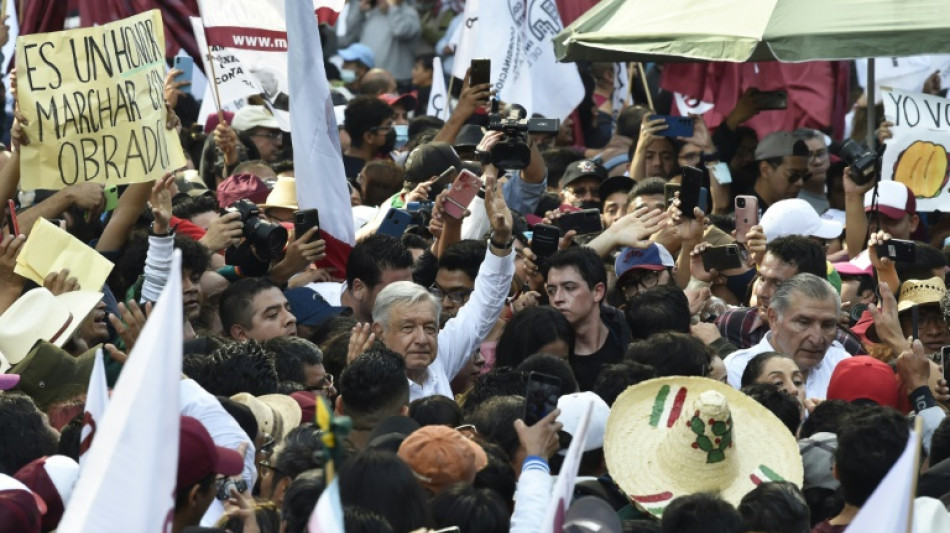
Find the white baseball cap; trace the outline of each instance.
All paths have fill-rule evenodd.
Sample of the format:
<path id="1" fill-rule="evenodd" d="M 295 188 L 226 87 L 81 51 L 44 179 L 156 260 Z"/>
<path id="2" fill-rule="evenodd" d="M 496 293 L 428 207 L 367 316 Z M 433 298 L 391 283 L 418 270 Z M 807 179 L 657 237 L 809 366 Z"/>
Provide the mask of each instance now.
<path id="1" fill-rule="evenodd" d="M 780 237 L 792 235 L 811 236 L 826 239 L 830 239 L 840 237 L 844 225 L 834 220 L 822 219 L 810 204 L 804 200 L 798 198 L 782 200 L 770 206 L 763 216 L 760 223 L 766 236 L 766 240 L 770 242 Z"/>
<path id="2" fill-rule="evenodd" d="M 885 179 L 878 184 L 877 212 L 891 219 L 902 219 L 905 215 L 916 213 L 916 198 L 913 192 L 903 183 Z M 865 193 L 864 204 L 866 213 L 872 211 L 872 200 L 874 193 L 874 189 Z"/>
<path id="3" fill-rule="evenodd" d="M 582 451 L 587 452 L 603 447 L 607 419 L 610 413 L 610 408 L 602 398 L 593 392 L 589 391 L 569 394 L 559 397 L 557 406 L 561 412 L 556 420 L 563 424 L 563 431 L 573 436 L 576 434 L 579 424 L 589 405 L 593 404 L 588 430 L 587 438 Z M 560 451 L 566 454 L 566 449 Z"/>

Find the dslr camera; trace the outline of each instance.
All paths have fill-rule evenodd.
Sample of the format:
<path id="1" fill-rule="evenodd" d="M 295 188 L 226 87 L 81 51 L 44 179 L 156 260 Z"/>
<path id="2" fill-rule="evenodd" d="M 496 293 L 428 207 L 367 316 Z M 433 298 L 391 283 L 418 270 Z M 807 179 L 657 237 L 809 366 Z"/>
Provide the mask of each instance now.
<path id="1" fill-rule="evenodd" d="M 851 171 L 851 178 L 854 183 L 858 185 L 863 185 L 869 183 L 874 177 L 877 171 L 878 154 L 866 148 L 852 139 L 847 139 L 841 145 L 838 152 L 839 156 L 848 164 Z"/>
<path id="2" fill-rule="evenodd" d="M 504 137 L 490 149 L 490 162 L 497 167 L 504 170 L 519 170 L 527 167 L 530 162 L 530 149 L 527 144 L 527 134 L 557 134 L 560 124 L 559 119 L 535 118 L 529 119 L 525 117 L 523 108 L 509 106 L 505 114 L 500 113 L 498 109 L 499 101 L 493 98 L 491 106 L 488 129 L 494 131 L 500 131 L 504 133 Z"/>
<path id="3" fill-rule="evenodd" d="M 252 246 L 258 258 L 264 261 L 269 261 L 281 253 L 288 240 L 288 231 L 283 226 L 265 221 L 260 216 L 260 212 L 256 204 L 246 199 L 242 199 L 236 202 L 222 212 L 224 213 L 235 212 L 240 213 L 240 219 L 243 224 L 242 230 L 245 241 Z"/>

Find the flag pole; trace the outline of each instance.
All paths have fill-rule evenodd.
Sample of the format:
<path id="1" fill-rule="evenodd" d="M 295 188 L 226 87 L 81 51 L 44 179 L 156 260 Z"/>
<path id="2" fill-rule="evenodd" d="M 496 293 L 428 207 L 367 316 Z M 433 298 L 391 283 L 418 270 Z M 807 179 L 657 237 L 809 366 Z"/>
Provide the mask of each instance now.
<path id="1" fill-rule="evenodd" d="M 632 92 L 633 80 L 634 76 L 633 63 L 627 63 L 627 69 L 628 79 L 627 92 L 626 96 L 623 101 L 624 107 L 628 101 L 634 103 L 632 99 Z"/>
<path id="2" fill-rule="evenodd" d="M 638 71 L 639 71 L 642 84 L 643 84 L 649 108 L 654 110 L 654 107 L 651 92 L 647 81 L 646 76 L 645 70 L 642 62 L 637 62 Z"/>
<path id="3" fill-rule="evenodd" d="M 910 487 L 909 500 L 909 509 L 906 527 L 906 533 L 912 533 L 913 529 L 914 502 L 916 495 L 916 489 L 918 481 L 918 477 L 920 468 L 920 455 L 922 447 L 922 437 L 923 431 L 922 424 L 922 420 L 920 416 L 916 416 L 914 424 L 914 433 L 915 441 L 912 480 Z"/>
<path id="4" fill-rule="evenodd" d="M 211 77 L 210 81 L 214 89 L 214 98 L 220 125 L 226 123 L 222 110 L 219 91 L 215 73 L 214 60 L 212 53 L 211 46 L 207 44 L 207 51 L 208 61 L 211 73 Z M 227 169 L 228 165 L 225 160 L 222 169 L 222 179 L 227 179 L 228 175 Z"/>
<path id="5" fill-rule="evenodd" d="M 455 77 L 454 75 L 450 76 L 448 87 L 446 91 L 446 104 L 448 112 L 450 116 L 453 110 L 452 101 L 452 91 L 454 83 Z"/>

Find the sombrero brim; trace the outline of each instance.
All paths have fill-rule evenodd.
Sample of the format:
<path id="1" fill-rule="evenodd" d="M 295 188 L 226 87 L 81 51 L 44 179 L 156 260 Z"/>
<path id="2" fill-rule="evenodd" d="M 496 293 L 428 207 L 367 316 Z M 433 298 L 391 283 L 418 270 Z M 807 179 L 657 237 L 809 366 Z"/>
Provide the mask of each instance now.
<path id="1" fill-rule="evenodd" d="M 708 491 L 717 491 L 727 501 L 737 506 L 742 497 L 762 482 L 785 480 L 802 487 L 804 470 L 797 442 L 786 426 L 766 408 L 744 394 L 720 382 L 704 378 L 675 376 L 650 380 L 629 388 L 616 399 L 607 421 L 604 444 L 605 459 L 612 478 L 629 497 L 652 514 L 660 516 L 667 505 L 678 496 Z M 686 468 L 680 464 L 663 464 L 658 453 L 661 447 L 668 444 L 666 437 L 672 424 L 687 421 L 686 413 L 679 421 L 664 410 L 662 401 L 657 407 L 657 400 L 667 395 L 679 393 L 675 401 L 683 411 L 690 409 L 698 395 L 711 389 L 724 395 L 732 415 L 732 452 L 737 470 L 725 479 L 720 470 L 705 471 Z"/>
<path id="2" fill-rule="evenodd" d="M 281 426 L 279 429 L 279 435 L 275 434 L 271 436 L 280 441 L 296 427 L 301 424 L 302 410 L 299 404 L 293 399 L 288 396 L 277 394 L 270 394 L 257 397 L 258 400 L 272 409 L 277 417 L 281 419 Z"/>

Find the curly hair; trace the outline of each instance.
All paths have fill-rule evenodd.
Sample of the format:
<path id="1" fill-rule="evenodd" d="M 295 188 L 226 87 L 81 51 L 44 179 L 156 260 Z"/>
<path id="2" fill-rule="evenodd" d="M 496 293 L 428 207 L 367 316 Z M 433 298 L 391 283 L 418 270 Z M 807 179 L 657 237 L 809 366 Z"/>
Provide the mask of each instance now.
<path id="1" fill-rule="evenodd" d="M 241 343 L 233 343 L 222 346 L 207 356 L 190 355 L 185 358 L 184 368 L 185 373 L 213 395 L 229 397 L 240 392 L 246 392 L 256 396 L 278 393 L 279 382 L 273 353 L 268 351 L 260 344 L 254 341 Z"/>

